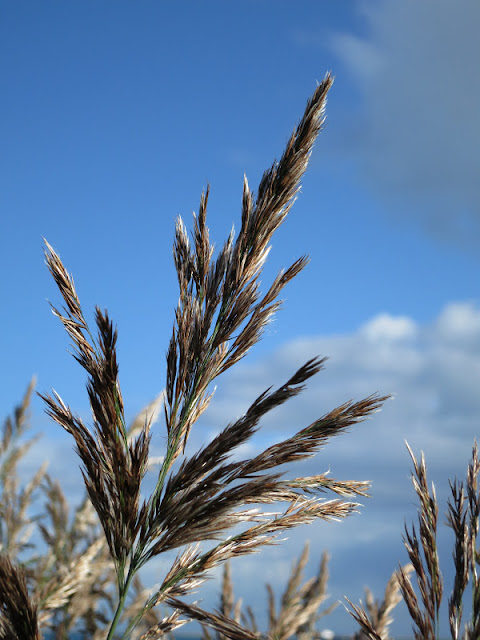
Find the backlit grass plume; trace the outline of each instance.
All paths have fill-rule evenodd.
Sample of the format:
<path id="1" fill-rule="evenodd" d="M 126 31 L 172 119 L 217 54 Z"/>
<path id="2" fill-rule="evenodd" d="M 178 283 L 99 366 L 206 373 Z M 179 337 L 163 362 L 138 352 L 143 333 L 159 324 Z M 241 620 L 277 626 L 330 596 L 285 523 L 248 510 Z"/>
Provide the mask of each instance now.
<path id="1" fill-rule="evenodd" d="M 478 477 L 480 470 L 477 443 L 473 447 L 471 461 L 467 469 L 466 482 L 450 481 L 451 497 L 448 502 L 447 523 L 453 531 L 455 540 L 453 555 L 455 570 L 455 578 L 451 595 L 448 601 L 449 623 L 452 640 L 473 640 L 480 637 L 480 579 L 478 567 L 480 562 L 480 552 L 477 546 L 480 515 L 480 496 Z M 444 585 L 440 570 L 436 538 L 438 506 L 434 486 L 428 487 L 426 463 L 423 453 L 419 462 L 407 444 L 414 466 L 412 481 L 420 503 L 418 518 L 419 524 L 420 542 L 413 526 L 411 533 L 406 529 L 404 541 L 409 557 L 414 568 L 419 593 L 418 597 L 406 573 L 400 569 L 398 575 L 402 593 L 414 625 L 415 638 L 436 640 L 439 636 L 439 612 L 443 594 Z M 470 619 L 465 622 L 462 632 L 463 598 L 470 582 L 472 600 L 470 610 Z"/>
<path id="2" fill-rule="evenodd" d="M 196 619 L 230 638 L 244 639 L 256 637 L 255 633 L 221 613 L 212 614 L 183 599 L 204 580 L 208 571 L 232 557 L 258 551 L 261 546 L 273 543 L 280 532 L 317 519 L 332 520 L 350 515 L 359 505 L 345 498 L 367 495 L 368 482 L 334 480 L 324 472 L 308 478 L 286 478 L 278 466 L 312 457 L 331 438 L 375 412 L 386 398 L 373 395 L 357 402 L 349 401 L 306 426 L 293 425 L 291 436 L 248 459 L 236 460 L 231 454 L 255 434 L 264 416 L 301 392 L 308 380 L 322 369 L 325 360 L 314 356 L 277 388 L 264 390 L 241 417 L 227 425 L 214 439 L 188 458 L 184 450 L 191 430 L 212 399 L 212 382 L 246 355 L 257 342 L 280 305 L 281 290 L 307 265 L 307 257 L 300 257 L 278 275 L 263 293 L 260 288 L 260 275 L 269 252 L 272 236 L 287 216 L 298 193 L 314 143 L 323 126 L 326 98 L 333 81 L 328 74 L 315 90 L 279 161 L 264 173 L 255 195 L 244 178 L 240 229 L 236 238 L 232 232 L 216 256 L 206 222 L 209 188 L 202 195 L 190 238 L 180 217 L 177 221 L 173 254 L 179 287 L 179 298 L 166 357 L 165 421 L 166 445 L 154 488 L 148 498 L 142 498 L 141 485 L 148 468 L 151 421 L 147 418 L 132 436 L 127 430 L 117 362 L 117 332 L 107 311 L 96 308 L 94 329 L 88 326 L 73 280 L 55 250 L 46 242 L 46 262 L 64 301 L 61 308 L 53 307 L 72 343 L 74 357 L 85 371 L 93 424 L 89 427 L 56 392 L 43 396 L 48 414 L 73 437 L 80 460 L 87 493 L 100 521 L 115 571 L 117 589 L 112 616 L 105 630 L 106 640 L 129 638 L 159 604 L 169 605 L 174 611 L 148 627 L 141 638 L 154 640 L 182 625 L 185 619 Z M 178 555 L 155 591 L 133 613 L 127 602 L 140 569 L 158 555 L 177 548 Z M 275 512 L 264 512 L 258 505 L 276 505 Z M 336 495 L 332 499 L 322 498 L 327 489 Z M 12 580 L 21 581 L 12 568 Z"/>

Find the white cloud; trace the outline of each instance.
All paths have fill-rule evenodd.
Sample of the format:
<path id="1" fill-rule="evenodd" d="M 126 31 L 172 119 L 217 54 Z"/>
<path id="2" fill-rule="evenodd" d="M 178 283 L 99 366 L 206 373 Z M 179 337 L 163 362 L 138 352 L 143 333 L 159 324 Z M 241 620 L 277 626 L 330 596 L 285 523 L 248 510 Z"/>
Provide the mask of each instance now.
<path id="1" fill-rule="evenodd" d="M 435 329 L 438 336 L 442 341 L 451 342 L 467 342 L 471 347 L 480 345 L 480 312 L 473 303 L 458 303 L 449 305 L 438 318 Z"/>
<path id="2" fill-rule="evenodd" d="M 391 314 L 382 313 L 366 324 L 363 328 L 363 333 L 368 340 L 372 342 L 387 341 L 396 342 L 402 340 L 407 340 L 416 336 L 416 325 L 410 318 L 402 316 L 396 317 L 389 315 Z"/>
<path id="3" fill-rule="evenodd" d="M 355 148 L 349 150 L 357 157 L 357 166 L 362 183 L 381 199 L 386 210 L 403 217 L 417 217 L 428 231 L 444 239 L 464 246 L 477 247 L 480 236 L 480 192 L 478 188 L 480 132 L 480 76 L 478 72 L 480 17 L 480 4 L 475 0 L 404 0 L 400 2 L 364 2 L 360 5 L 367 24 L 367 35 L 337 34 L 332 40 L 334 50 L 351 71 L 352 76 L 358 84 L 363 100 L 353 137 Z"/>
<path id="4" fill-rule="evenodd" d="M 471 302 L 447 305 L 429 325 L 420 325 L 408 317 L 380 314 L 349 335 L 304 337 L 286 344 L 266 360 L 235 366 L 218 386 L 217 396 L 191 435 L 192 445 L 198 446 L 246 410 L 248 406 L 266 387 L 286 381 L 297 367 L 316 354 L 330 356 L 325 369 L 310 381 L 307 392 L 268 415 L 258 436 L 240 455 L 252 455 L 255 451 L 289 435 L 350 398 L 359 399 L 377 391 L 382 394 L 395 393 L 395 399 L 386 403 L 381 412 L 332 441 L 314 458 L 289 470 L 295 476 L 319 473 L 330 469 L 333 478 L 372 480 L 372 499 L 365 501 L 360 513 L 339 524 L 318 523 L 288 533 L 288 540 L 281 545 L 235 562 L 232 567 L 236 593 L 257 610 L 259 602 L 264 602 L 264 582 L 269 581 L 281 588 L 285 582 L 293 558 L 298 556 L 306 538 L 311 540 L 310 576 L 316 569 L 323 549 L 328 548 L 332 556 L 330 593 L 337 598 L 347 595 L 355 601 L 362 596 L 363 585 L 369 584 L 379 595 L 399 561 L 407 561 L 401 540 L 404 521 L 411 522 L 416 512 L 415 499 L 409 480 L 411 463 L 403 442 L 407 439 L 416 453 L 425 450 L 430 477 L 434 480 L 443 513 L 448 492 L 447 477 L 463 477 L 480 421 L 480 395 L 477 390 L 480 377 L 480 307 Z M 45 455 L 49 447 L 55 446 L 50 472 L 63 478 L 70 490 L 69 469 L 76 464 L 71 446 L 64 438 L 57 444 L 48 438 L 47 443 L 30 453 L 29 468 L 35 467 L 36 455 Z M 218 601 L 218 583 L 212 580 L 195 596 L 205 598 L 205 605 L 215 606 Z M 329 623 L 333 628 L 350 630 L 354 628 L 341 607 Z M 409 634 L 410 623 L 405 615 L 397 615 L 395 634 Z M 451 573 L 450 561 L 451 549 L 442 542 L 441 553 L 447 580 Z M 163 438 L 154 434 L 154 445 L 161 443 Z M 155 448 L 153 455 L 163 453 Z"/>

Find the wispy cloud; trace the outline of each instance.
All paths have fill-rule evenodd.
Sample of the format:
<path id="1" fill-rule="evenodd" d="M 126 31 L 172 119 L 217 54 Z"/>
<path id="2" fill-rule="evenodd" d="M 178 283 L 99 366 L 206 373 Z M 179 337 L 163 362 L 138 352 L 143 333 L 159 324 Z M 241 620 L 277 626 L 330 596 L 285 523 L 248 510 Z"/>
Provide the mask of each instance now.
<path id="1" fill-rule="evenodd" d="M 480 192 L 478 188 L 480 132 L 480 77 L 478 73 L 480 14 L 480 4 L 474 0 L 451 1 L 447 0 L 406 0 L 398 3 L 382 2 L 363 2 L 360 6 L 367 28 L 367 35 L 360 36 L 345 32 L 336 34 L 331 41 L 335 52 L 349 70 L 358 87 L 362 101 L 355 124 L 356 134 L 352 137 L 357 168 L 362 182 L 380 201 L 386 211 L 404 219 L 418 220 L 427 231 L 435 236 L 463 247 L 476 248 L 480 237 Z"/>

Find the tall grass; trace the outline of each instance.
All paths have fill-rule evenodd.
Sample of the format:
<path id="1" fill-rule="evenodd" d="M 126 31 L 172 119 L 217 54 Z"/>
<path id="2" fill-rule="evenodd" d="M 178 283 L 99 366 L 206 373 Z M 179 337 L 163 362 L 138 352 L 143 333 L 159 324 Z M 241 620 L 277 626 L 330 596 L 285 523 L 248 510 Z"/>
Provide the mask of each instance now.
<path id="1" fill-rule="evenodd" d="M 399 568 L 394 577 L 406 604 L 412 621 L 415 640 L 440 640 L 439 614 L 444 592 L 444 586 L 437 543 L 438 516 L 439 510 L 434 484 L 428 485 L 426 461 L 422 451 L 419 461 L 407 444 L 408 450 L 413 462 L 412 483 L 419 501 L 418 528 L 405 526 L 404 542 L 411 564 Z M 480 578 L 479 574 L 480 552 L 477 546 L 480 511 L 480 495 L 478 481 L 480 466 L 477 443 L 473 447 L 471 460 L 468 466 L 465 481 L 449 481 L 451 494 L 447 506 L 447 524 L 453 531 L 454 542 L 453 557 L 455 576 L 451 595 L 448 600 L 449 626 L 452 640 L 478 640 L 480 636 Z M 373 640 L 385 640 L 386 636 L 379 631 L 378 626 L 363 607 L 351 605 L 353 615 L 367 637 Z M 465 593 L 470 584 L 471 602 L 469 608 L 469 619 L 463 622 Z M 417 590 L 409 577 L 413 569 Z"/>
<path id="2" fill-rule="evenodd" d="M 308 562 L 309 554 L 309 543 L 304 546 L 303 551 L 298 560 L 293 564 L 290 576 L 277 606 L 275 600 L 275 593 L 272 585 L 266 584 L 266 602 L 268 602 L 268 629 L 263 631 L 262 635 L 280 640 L 286 640 L 294 636 L 299 640 L 310 640 L 316 635 L 317 621 L 330 614 L 337 606 L 335 602 L 325 607 L 325 602 L 329 597 L 327 591 L 327 585 L 329 576 L 328 567 L 329 557 L 327 551 L 323 552 L 317 574 L 302 584 L 304 570 Z M 224 568 L 219 610 L 222 615 L 233 618 L 236 623 L 240 623 L 254 634 L 259 634 L 258 614 L 249 606 L 243 609 L 241 599 L 235 600 L 230 569 L 228 562 Z M 203 626 L 203 640 L 213 640 L 207 626 Z M 225 640 L 225 636 L 217 631 L 215 640 Z"/>
<path id="3" fill-rule="evenodd" d="M 141 496 L 142 483 L 149 467 L 151 420 L 148 416 L 134 434 L 126 425 L 116 352 L 117 332 L 107 310 L 95 309 L 95 326 L 89 326 L 73 281 L 56 251 L 46 242 L 46 262 L 64 303 L 52 309 L 69 335 L 75 359 L 84 370 L 93 423 L 89 427 L 56 392 L 42 395 L 48 415 L 72 436 L 80 461 L 88 499 L 75 514 L 74 530 L 68 528 L 68 510 L 60 486 L 42 473 L 33 481 L 36 487 L 44 475 L 51 529 L 42 524 L 42 536 L 49 546 L 48 557 L 21 564 L 9 553 L 13 543 L 8 539 L 0 559 L 2 616 L 1 620 L 3 637 L 38 638 L 42 625 L 53 619 L 66 632 L 75 624 L 87 630 L 91 637 L 120 638 L 140 637 L 152 640 L 172 631 L 191 618 L 231 638 L 250 638 L 256 634 L 225 614 L 213 614 L 187 602 L 185 597 L 200 586 L 209 571 L 231 558 L 259 551 L 262 546 L 272 544 L 281 532 L 318 519 L 330 520 L 347 517 L 359 506 L 348 498 L 367 495 L 368 482 L 335 480 L 326 474 L 288 479 L 277 467 L 313 456 L 330 439 L 375 412 L 386 398 L 373 395 L 357 402 L 349 401 L 300 429 L 296 424 L 291 436 L 248 459 L 235 460 L 231 454 L 258 430 L 263 416 L 301 392 L 306 382 L 323 368 L 324 358 L 312 357 L 278 388 L 264 390 L 240 418 L 229 423 L 213 440 L 190 456 L 184 454 L 189 434 L 213 397 L 212 382 L 243 358 L 258 341 L 280 305 L 281 290 L 308 264 L 305 255 L 279 273 L 265 291 L 260 291 L 260 276 L 269 252 L 271 238 L 287 216 L 295 200 L 316 139 L 323 126 L 326 98 L 333 81 L 328 74 L 315 90 L 279 161 L 264 173 L 255 195 L 244 178 L 241 223 L 236 239 L 232 233 L 215 256 L 206 221 L 209 188 L 202 194 L 198 214 L 194 216 L 191 240 L 181 217 L 176 221 L 174 259 L 179 288 L 179 298 L 166 357 L 166 384 L 164 404 L 166 447 L 153 491 L 145 500 Z M 176 548 L 179 553 L 155 592 L 146 599 L 138 596 L 138 571 L 157 557 Z M 151 614 L 160 605 L 168 605 L 172 612 L 150 624 Z M 101 534 L 89 520 L 92 507 L 101 526 Z M 71 602 L 80 601 L 81 615 L 71 607 Z M 258 505 L 275 505 L 275 511 L 266 511 Z M 108 580 L 114 578 L 115 590 L 108 589 Z M 336 497 L 324 499 L 324 492 L 331 491 Z M 78 527 L 86 529 L 79 538 Z"/>

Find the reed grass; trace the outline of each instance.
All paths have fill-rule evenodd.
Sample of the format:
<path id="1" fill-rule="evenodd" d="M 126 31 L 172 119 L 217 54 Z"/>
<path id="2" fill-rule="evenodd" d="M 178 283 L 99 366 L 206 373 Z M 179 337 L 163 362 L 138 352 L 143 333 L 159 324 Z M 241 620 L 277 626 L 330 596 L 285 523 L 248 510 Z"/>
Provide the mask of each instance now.
<path id="1" fill-rule="evenodd" d="M 399 579 L 397 573 L 393 573 L 387 583 L 382 601 L 377 600 L 371 590 L 365 586 L 365 604 L 354 605 L 348 598 L 345 598 L 349 604 L 352 610 L 350 612 L 359 625 L 360 629 L 354 636 L 354 640 L 364 640 L 368 638 L 372 640 L 389 640 L 391 636 L 389 634 L 389 628 L 393 621 L 392 611 L 402 600 L 401 588 Z M 409 575 L 413 569 L 413 565 L 408 564 L 401 568 L 405 576 Z"/>
<path id="2" fill-rule="evenodd" d="M 114 596 L 110 588 L 115 576 L 105 538 L 98 529 L 98 521 L 90 501 L 86 498 L 70 516 L 68 503 L 58 482 L 51 479 L 43 465 L 23 487 L 19 481 L 17 465 L 37 439 L 28 437 L 29 404 L 34 384 L 32 380 L 19 406 L 4 422 L 1 437 L 0 462 L 1 491 L 0 496 L 1 529 L 0 638 L 40 637 L 38 626 L 58 639 L 67 637 L 74 632 L 86 638 L 103 638 L 108 617 L 102 611 L 114 612 Z M 191 614 L 204 623 L 215 621 L 215 640 L 222 640 L 243 628 L 253 637 L 318 639 L 317 621 L 332 611 L 337 603 L 323 608 L 327 596 L 328 555 L 324 552 L 318 574 L 302 584 L 302 575 L 308 561 L 308 545 L 295 563 L 277 608 L 273 586 L 267 584 L 268 628 L 260 630 L 255 611 L 234 598 L 229 562 L 224 563 L 224 575 L 218 616 L 205 612 L 193 606 Z M 475 442 L 464 482 L 450 481 L 451 496 L 448 502 L 447 523 L 453 531 L 455 578 L 448 604 L 451 638 L 478 639 L 479 597 L 478 566 L 480 555 L 476 542 L 480 509 L 478 482 L 480 463 Z M 418 537 L 414 528 L 406 531 L 407 550 L 413 562 L 403 567 L 388 580 L 383 599 L 377 601 L 367 587 L 365 605 L 355 605 L 347 599 L 360 629 L 354 636 L 355 640 L 367 638 L 388 640 L 393 609 L 404 596 L 410 610 L 416 638 L 439 637 L 437 616 L 430 614 L 444 588 L 430 590 L 429 570 L 421 544 L 409 542 Z M 424 455 L 418 462 L 409 448 L 414 466 L 412 480 L 419 499 L 419 523 L 438 522 L 438 507 L 434 487 L 429 489 Z M 139 626 L 137 637 L 154 638 L 159 631 L 181 623 L 179 612 L 163 616 L 151 608 Z M 130 600 L 125 610 L 125 619 L 136 614 L 145 601 L 147 591 L 137 576 L 132 583 Z M 15 555 L 25 555 L 35 546 L 32 540 L 34 527 L 40 532 L 48 551 L 30 555 L 27 562 L 13 563 Z M 435 526 L 429 536 L 424 535 L 428 558 L 435 557 L 436 574 L 440 575 Z M 134 419 L 128 430 L 131 438 L 158 404 L 158 400 Z M 44 514 L 33 523 L 27 510 L 40 494 L 44 499 Z M 410 577 L 415 565 L 415 578 L 420 584 L 418 596 Z M 213 637 L 205 625 L 204 638 L 209 640 Z M 471 603 L 464 602 L 470 584 Z M 470 617 L 462 626 L 465 609 Z"/>
<path id="3" fill-rule="evenodd" d="M 328 606 L 324 606 L 325 602 L 329 597 L 327 591 L 327 584 L 329 576 L 328 567 L 329 556 L 327 552 L 323 552 L 317 574 L 303 583 L 303 574 L 309 558 L 309 546 L 307 542 L 300 557 L 292 566 L 291 573 L 277 607 L 275 592 L 271 584 L 266 584 L 268 608 L 268 626 L 266 630 L 261 631 L 255 611 L 249 606 L 242 608 L 242 598 L 235 601 L 230 564 L 226 562 L 224 569 L 219 610 L 222 616 L 232 619 L 236 624 L 240 623 L 254 634 L 279 640 L 284 640 L 295 637 L 299 640 L 310 640 L 317 636 L 317 621 L 330 614 L 339 604 L 335 602 Z M 207 626 L 203 625 L 203 640 L 212 640 L 212 635 L 209 631 Z M 225 640 L 226 636 L 217 630 L 214 640 Z"/>
<path id="4" fill-rule="evenodd" d="M 439 508 L 433 483 L 429 487 L 425 457 L 422 451 L 419 461 L 407 443 L 407 447 L 413 463 L 412 483 L 419 502 L 418 519 L 418 528 L 405 526 L 404 544 L 411 563 L 398 569 L 389 582 L 393 588 L 389 597 L 385 591 L 384 604 L 398 600 L 398 590 L 402 596 L 412 620 L 415 640 L 440 640 L 439 616 L 444 590 L 444 586 L 437 543 L 438 516 Z M 453 640 L 478 640 L 480 636 L 480 580 L 479 576 L 480 550 L 477 545 L 480 511 L 480 495 L 478 481 L 480 463 L 477 444 L 475 440 L 465 481 L 449 481 L 451 495 L 447 504 L 447 525 L 452 529 L 454 537 L 453 559 L 455 572 L 454 583 L 448 603 L 450 633 Z M 347 600 L 352 608 L 350 612 L 359 624 L 365 636 L 374 640 L 386 640 L 388 636 L 379 622 L 367 600 L 367 609 L 361 605 L 354 605 Z M 469 584 L 471 592 L 470 618 L 462 626 L 464 611 L 464 596 Z M 416 590 L 410 578 L 411 572 L 415 576 Z"/>
<path id="5" fill-rule="evenodd" d="M 31 570 L 12 560 L 24 543 L 17 536 L 25 521 L 19 508 L 19 522 L 7 514 L 7 535 L 0 560 L 2 637 L 36 638 L 45 624 L 53 625 L 58 639 L 80 626 L 88 637 L 154 640 L 173 631 L 189 620 L 197 620 L 223 636 L 235 639 L 257 638 L 258 633 L 232 618 L 227 611 L 210 613 L 184 599 L 200 586 L 210 571 L 231 558 L 259 551 L 263 546 L 275 543 L 281 532 L 318 519 L 335 520 L 355 513 L 359 503 L 348 499 L 366 495 L 369 482 L 336 480 L 325 474 L 287 479 L 279 466 L 311 457 L 332 438 L 376 412 L 387 398 L 376 395 L 346 403 L 293 432 L 291 436 L 248 459 L 236 460 L 231 454 L 255 434 L 265 414 L 302 392 L 306 382 L 323 368 L 325 360 L 316 356 L 304 364 L 280 387 L 263 391 L 240 418 L 231 422 L 213 440 L 188 457 L 184 451 L 190 432 L 211 401 L 214 381 L 243 358 L 258 341 L 281 304 L 279 297 L 285 287 L 308 264 L 302 256 L 277 275 L 264 293 L 260 288 L 260 279 L 274 233 L 284 221 L 295 200 L 316 139 L 323 126 L 326 98 L 334 80 L 328 74 L 315 90 L 279 161 L 264 173 L 255 195 L 244 178 L 241 223 L 237 238 L 231 233 L 216 257 L 206 222 L 209 187 L 203 192 L 190 239 L 181 217 L 177 220 L 173 253 L 179 288 L 179 297 L 166 358 L 166 385 L 164 403 L 166 446 L 153 491 L 145 500 L 141 495 L 142 482 L 148 471 L 152 416 L 148 414 L 132 431 L 127 427 L 117 364 L 117 331 L 107 311 L 95 308 L 95 328 L 88 324 L 73 280 L 56 251 L 46 241 L 45 260 L 64 302 L 61 307 L 51 306 L 70 338 L 75 359 L 84 370 L 93 423 L 89 427 L 55 391 L 42 395 L 48 415 L 72 436 L 80 461 L 87 496 L 69 524 L 69 510 L 60 486 L 40 470 L 27 493 L 42 484 L 47 500 L 47 521 L 39 528 L 49 552 L 33 560 Z M 298 592 L 301 561 L 287 590 L 281 615 L 271 614 L 272 635 L 284 638 L 294 610 L 307 628 L 322 597 L 320 582 Z M 176 549 L 179 553 L 155 592 L 147 597 L 139 581 L 139 570 L 163 553 Z M 160 605 L 168 605 L 172 611 L 162 616 L 156 614 Z M 253 505 L 275 505 L 275 512 Z M 331 491 L 336 497 L 324 500 L 325 491 Z"/>

